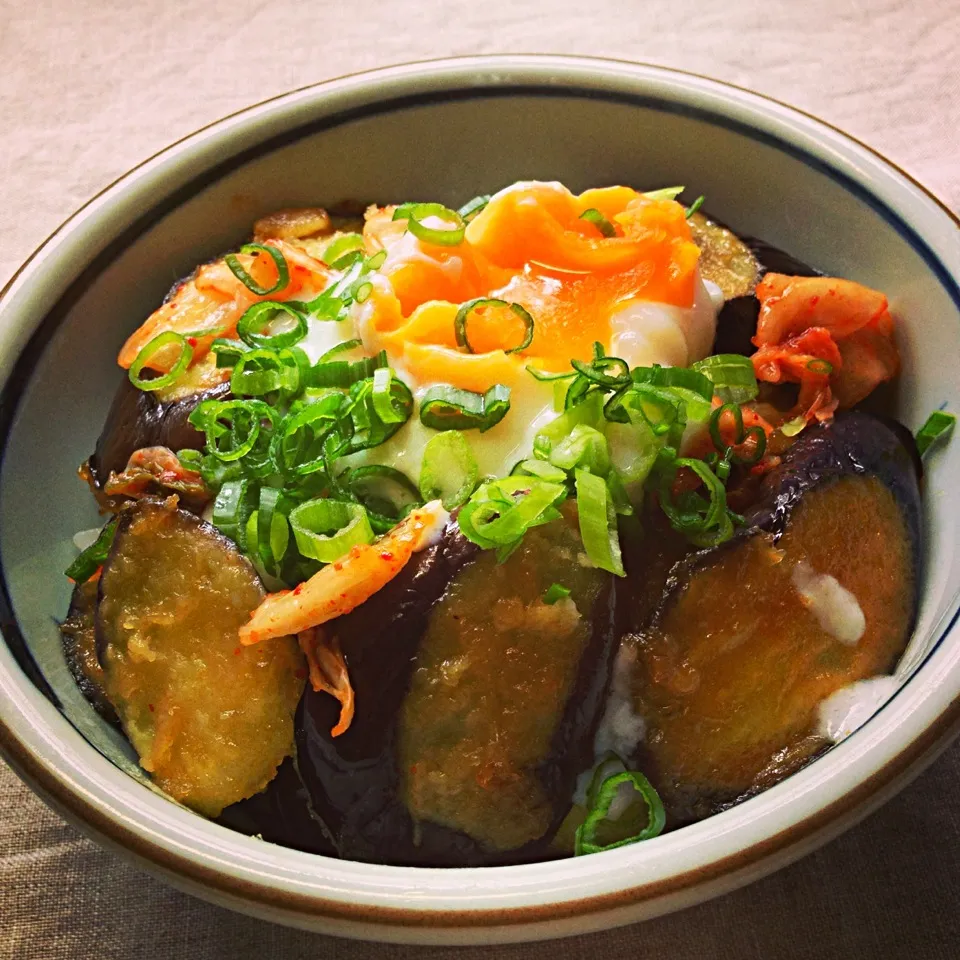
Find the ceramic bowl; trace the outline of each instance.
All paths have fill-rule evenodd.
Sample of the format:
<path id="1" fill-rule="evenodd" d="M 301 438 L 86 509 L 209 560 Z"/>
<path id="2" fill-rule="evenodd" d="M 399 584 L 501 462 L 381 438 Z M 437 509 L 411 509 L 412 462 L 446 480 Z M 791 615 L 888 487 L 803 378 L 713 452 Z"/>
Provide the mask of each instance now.
<path id="1" fill-rule="evenodd" d="M 0 373 L 3 379 L 0 542 L 4 644 L 0 644 L 0 746 L 14 768 L 56 809 L 99 841 L 184 890 L 259 917 L 340 935 L 398 941 L 477 943 L 570 935 L 651 917 L 733 889 L 796 859 L 869 813 L 933 759 L 960 725 L 960 637 L 954 629 L 960 597 L 959 501 L 946 493 L 960 470 L 960 442 L 935 456 L 926 475 L 926 550 L 922 605 L 916 632 L 899 671 L 900 689 L 859 730 L 816 762 L 758 797 L 717 816 L 637 846 L 577 859 L 499 868 L 442 870 L 380 866 L 312 856 L 236 834 L 176 805 L 146 785 L 125 742 L 95 716 L 74 687 L 61 656 L 55 619 L 66 611 L 69 587 L 61 572 L 72 557 L 71 535 L 97 523 L 91 497 L 74 473 L 93 445 L 120 375 L 114 360 L 121 341 L 159 301 L 175 278 L 246 237 L 255 217 L 279 207 L 362 199 L 434 198 L 453 204 L 521 178 L 560 179 L 575 190 L 610 182 L 649 187 L 682 182 L 706 196 L 711 213 L 740 232 L 762 237 L 824 270 L 886 290 L 900 322 L 904 369 L 899 388 L 899 417 L 914 429 L 934 407 L 960 408 L 960 245 L 956 218 L 911 179 L 870 149 L 811 117 L 749 92 L 689 74 L 628 63 L 570 58 L 504 56 L 406 65 L 308 87 L 235 114 L 190 136 L 137 167 L 77 212 L 26 263 L 0 297 Z"/>

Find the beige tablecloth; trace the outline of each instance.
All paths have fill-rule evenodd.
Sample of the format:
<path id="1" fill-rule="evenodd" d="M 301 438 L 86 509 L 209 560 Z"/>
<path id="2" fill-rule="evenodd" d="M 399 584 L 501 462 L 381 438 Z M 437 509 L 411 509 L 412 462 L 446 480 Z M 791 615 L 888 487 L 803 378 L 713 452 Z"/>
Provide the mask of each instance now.
<path id="1" fill-rule="evenodd" d="M 807 2 L 672 0 L 561 0 L 541 7 L 512 0 L 353 0 L 349 3 L 235 0 L 141 2 L 127 0 L 0 0 L 0 283 L 76 206 L 141 159 L 211 120 L 256 100 L 345 72 L 430 56 L 502 51 L 583 53 L 657 62 L 717 76 L 794 103 L 848 130 L 888 155 L 954 206 L 960 206 L 960 0 L 811 0 Z M 680 960 L 919 958 L 937 960 L 960 957 L 960 747 L 954 747 L 921 779 L 868 821 L 816 855 L 752 887 L 679 915 L 589 938 L 547 944 L 472 951 L 479 958 L 659 957 Z M 414 958 L 422 950 L 358 944 L 295 932 L 234 915 L 173 892 L 90 843 L 48 811 L 0 761 L 0 958 L 107 958 L 370 957 Z"/>

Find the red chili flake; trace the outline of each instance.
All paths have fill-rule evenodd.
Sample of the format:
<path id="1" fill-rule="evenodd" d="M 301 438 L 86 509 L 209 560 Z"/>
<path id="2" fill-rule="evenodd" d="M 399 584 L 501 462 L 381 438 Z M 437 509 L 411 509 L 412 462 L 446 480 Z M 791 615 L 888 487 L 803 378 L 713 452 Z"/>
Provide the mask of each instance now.
<path id="1" fill-rule="evenodd" d="M 811 298 L 810 303 L 810 307 L 813 308 L 818 304 L 820 297 L 818 295 Z"/>
<path id="2" fill-rule="evenodd" d="M 393 558 L 393 554 L 388 551 L 382 551 L 379 557 L 385 561 L 391 561 Z"/>
<path id="3" fill-rule="evenodd" d="M 335 571 L 340 572 L 343 568 L 343 564 L 339 561 L 333 564 Z"/>
<path id="4" fill-rule="evenodd" d="M 233 653 L 235 656 L 240 655 L 242 651 L 242 646 L 238 646 L 234 649 Z"/>
<path id="5" fill-rule="evenodd" d="M 187 338 L 187 343 L 192 347 L 196 347 L 198 342 L 197 338 L 193 337 Z"/>
<path id="6" fill-rule="evenodd" d="M 301 593 L 303 585 L 304 584 L 300 583 L 294 588 L 292 592 L 294 596 L 298 596 Z"/>
<path id="7" fill-rule="evenodd" d="M 148 707 L 151 713 L 155 712 L 155 708 L 153 704 L 148 704 Z"/>

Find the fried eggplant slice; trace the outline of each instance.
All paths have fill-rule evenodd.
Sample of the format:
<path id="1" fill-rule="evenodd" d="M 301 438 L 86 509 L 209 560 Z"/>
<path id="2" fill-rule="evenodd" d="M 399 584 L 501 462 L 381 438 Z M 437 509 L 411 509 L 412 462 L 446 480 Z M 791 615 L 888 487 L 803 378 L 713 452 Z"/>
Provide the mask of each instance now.
<path id="1" fill-rule="evenodd" d="M 700 249 L 699 268 L 702 279 L 717 284 L 726 300 L 752 295 L 755 287 L 762 273 L 762 268 L 750 247 L 727 228 L 709 219 L 701 213 L 695 213 L 689 219 L 693 240 Z"/>
<path id="2" fill-rule="evenodd" d="M 132 455 L 143 448 L 164 447 L 175 452 L 184 449 L 202 449 L 205 442 L 204 434 L 196 430 L 189 422 L 190 415 L 200 402 L 209 399 L 226 399 L 229 395 L 229 383 L 196 392 L 178 399 L 165 401 L 148 392 L 137 389 L 125 378 L 118 388 L 93 454 L 89 461 L 90 479 L 101 491 L 112 473 L 122 474 Z"/>
<path id="3" fill-rule="evenodd" d="M 265 595 L 258 576 L 233 543 L 194 515 L 177 508 L 174 496 L 165 501 L 143 500 L 122 515 L 111 551 L 100 578 L 96 625 L 98 657 L 104 669 L 105 691 L 144 767 L 170 796 L 206 816 L 216 816 L 224 807 L 262 791 L 293 747 L 293 717 L 305 680 L 304 662 L 294 638 L 282 638 L 247 648 L 239 643 L 238 630 Z"/>
<path id="4" fill-rule="evenodd" d="M 520 862 L 540 857 L 569 808 L 576 776 L 591 763 L 593 734 L 602 711 L 617 634 L 614 578 L 580 562 L 581 545 L 569 518 L 529 531 L 517 551 L 502 565 L 491 552 L 478 552 L 451 522 L 440 543 L 414 558 L 406 570 L 366 604 L 332 624 L 345 655 L 356 691 L 356 715 L 349 731 L 337 738 L 328 736 L 337 714 L 332 698 L 306 693 L 298 733 L 298 764 L 317 813 L 329 824 L 342 856 L 390 863 L 452 865 Z M 570 598 L 550 606 L 542 595 L 556 581 L 571 589 Z"/>
<path id="5" fill-rule="evenodd" d="M 892 671 L 907 642 L 916 616 L 920 551 L 920 509 L 917 464 L 910 436 L 875 417 L 854 413 L 805 432 L 765 481 L 760 501 L 746 514 L 747 526 L 725 545 L 690 555 L 674 567 L 661 604 L 648 627 L 638 637 L 637 710 L 646 720 L 647 734 L 640 762 L 662 795 L 673 823 L 700 819 L 776 783 L 829 745 L 818 732 L 817 706 L 838 689 L 856 681 Z"/>

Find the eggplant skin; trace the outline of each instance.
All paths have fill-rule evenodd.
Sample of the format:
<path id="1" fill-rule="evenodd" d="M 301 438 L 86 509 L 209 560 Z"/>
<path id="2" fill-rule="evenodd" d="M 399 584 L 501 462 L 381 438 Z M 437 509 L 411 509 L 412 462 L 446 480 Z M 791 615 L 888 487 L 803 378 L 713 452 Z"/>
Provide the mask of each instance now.
<path id="1" fill-rule="evenodd" d="M 76 585 L 72 595 L 67 617 L 60 626 L 63 651 L 69 668 L 82 694 L 100 715 L 112 725 L 119 726 L 119 719 L 104 690 L 105 680 L 103 669 L 98 659 L 96 639 L 96 620 L 98 584 L 94 579 Z"/>
<path id="2" fill-rule="evenodd" d="M 102 488 L 112 472 L 121 473 L 132 454 L 138 449 L 155 446 L 167 447 L 175 452 L 182 449 L 202 449 L 206 438 L 189 423 L 189 416 L 202 401 L 209 399 L 226 399 L 230 392 L 229 382 L 171 402 L 162 402 L 150 392 L 139 390 L 125 377 L 116 392 L 101 433 L 89 462 L 91 477 L 98 487 Z"/>
<path id="3" fill-rule="evenodd" d="M 892 493 L 900 509 L 910 542 L 914 570 L 919 570 L 921 559 L 921 509 L 920 486 L 922 467 L 914 439 L 907 429 L 894 420 L 857 411 L 838 415 L 834 421 L 807 429 L 783 456 L 781 464 L 766 477 L 762 489 L 762 499 L 746 515 L 746 531 L 761 529 L 779 537 L 783 532 L 793 509 L 807 491 L 828 480 L 851 475 L 875 475 Z"/>
<path id="4" fill-rule="evenodd" d="M 756 333 L 760 304 L 752 292 L 746 295 L 734 297 L 726 301 L 718 314 L 716 335 L 712 353 L 729 353 L 750 356 L 757 350 L 751 339 Z M 763 241 L 750 237 L 742 237 L 743 241 L 753 254 L 759 266 L 758 281 L 768 272 L 785 274 L 791 276 L 819 276 L 818 271 L 787 253 Z"/>

